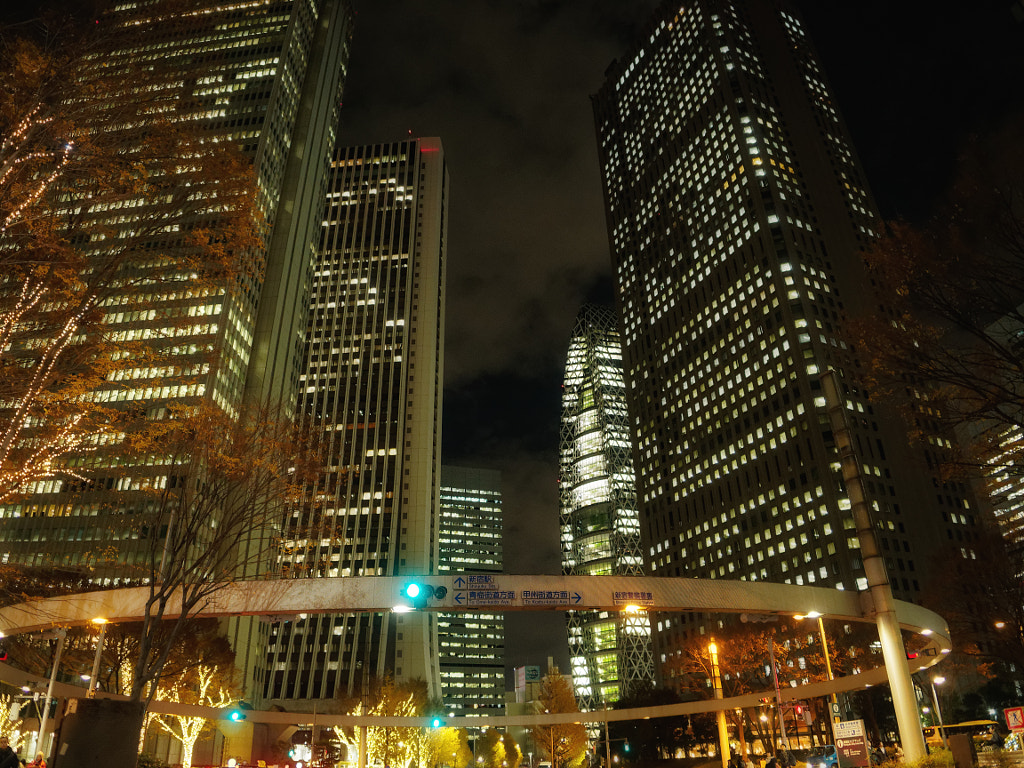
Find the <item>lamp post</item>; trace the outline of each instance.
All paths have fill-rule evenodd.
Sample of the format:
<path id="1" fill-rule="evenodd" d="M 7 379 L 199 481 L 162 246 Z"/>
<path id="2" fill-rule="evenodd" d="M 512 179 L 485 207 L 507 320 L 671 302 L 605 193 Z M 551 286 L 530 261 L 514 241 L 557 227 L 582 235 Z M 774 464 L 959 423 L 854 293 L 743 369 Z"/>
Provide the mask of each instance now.
<path id="1" fill-rule="evenodd" d="M 719 709 L 717 713 L 717 721 L 719 737 L 719 749 L 722 768 L 727 768 L 730 756 L 730 750 L 728 734 L 724 709 Z M 714 694 L 715 699 L 720 700 L 724 698 L 720 673 L 718 657 L 718 649 L 716 644 L 713 640 L 708 646 L 711 665 L 711 675 Z"/>
<path id="2" fill-rule="evenodd" d="M 40 716 L 40 723 L 37 742 L 37 751 L 48 753 L 45 744 L 45 735 L 50 704 L 52 698 L 55 681 L 67 633 L 63 627 L 55 631 L 57 642 L 51 673 L 44 702 L 43 710 Z"/>
<path id="3" fill-rule="evenodd" d="M 834 681 L 834 675 L 831 665 L 829 648 L 826 634 L 824 629 L 823 616 L 820 612 L 813 610 L 804 615 L 797 615 L 793 618 L 800 620 L 807 618 L 816 619 L 818 626 L 823 652 L 827 676 L 829 681 Z M 838 700 L 837 695 L 834 691 L 829 693 L 829 698 L 832 705 L 831 709 L 838 712 Z M 838 716 L 830 712 L 828 719 L 831 726 L 840 720 Z"/>
<path id="4" fill-rule="evenodd" d="M 940 685 L 945 682 L 945 678 L 941 676 L 935 676 L 930 679 L 932 693 L 941 741 L 944 749 L 948 747 L 943 725 L 941 710 L 937 694 L 936 685 Z"/>
<path id="5" fill-rule="evenodd" d="M 89 687 L 87 693 L 87 698 L 95 698 L 98 674 L 100 665 L 105 635 L 105 631 L 108 620 L 102 617 L 98 617 L 91 620 L 92 623 L 98 625 L 100 628 L 90 680 Z"/>

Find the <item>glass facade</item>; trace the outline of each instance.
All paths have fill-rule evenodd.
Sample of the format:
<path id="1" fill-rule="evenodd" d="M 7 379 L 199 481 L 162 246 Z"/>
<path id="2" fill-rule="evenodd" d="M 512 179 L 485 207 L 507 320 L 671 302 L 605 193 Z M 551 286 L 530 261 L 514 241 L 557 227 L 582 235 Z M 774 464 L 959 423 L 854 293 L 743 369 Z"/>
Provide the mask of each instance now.
<path id="1" fill-rule="evenodd" d="M 437 138 L 337 149 L 330 170 L 310 294 L 297 411 L 306 429 L 327 446 L 325 471 L 304 502 L 293 509 L 286 524 L 281 569 L 290 578 L 403 575 L 425 576 L 438 572 L 440 421 L 448 180 L 443 151 Z M 437 696 L 439 680 L 436 622 L 433 614 L 413 613 L 319 615 L 273 624 L 267 657 L 269 672 L 264 693 L 267 700 L 300 710 L 314 706 L 315 700 L 360 695 L 374 678 L 390 670 L 398 681 L 422 677 Z"/>
<path id="2" fill-rule="evenodd" d="M 645 561 L 650 575 L 763 580 L 861 590 L 867 584 L 818 377 L 828 369 L 838 370 L 882 550 L 897 597 L 914 600 L 919 595 L 930 552 L 977 521 L 964 485 L 938 477 L 938 453 L 910 448 L 899 418 L 871 401 L 856 380 L 857 366 L 839 330 L 851 312 L 876 312 L 860 255 L 880 221 L 847 134 L 801 20 L 783 6 L 743 1 L 704 0 L 662 5 L 641 42 L 608 69 L 605 84 L 593 100 L 623 348 Z M 675 651 L 673 639 L 709 629 L 706 617 L 658 615 L 654 626 L 660 659 Z"/>
<path id="3" fill-rule="evenodd" d="M 562 399 L 560 454 L 560 519 L 563 574 L 571 575 L 640 575 L 644 573 L 623 374 L 620 337 L 613 312 L 605 308 L 586 305 L 577 316 L 567 356 Z M 591 711 L 612 703 L 639 687 L 654 684 L 648 616 L 642 612 L 572 612 L 566 613 L 572 677 L 579 706 Z"/>
<path id="4" fill-rule="evenodd" d="M 456 576 L 466 574 L 499 574 L 503 572 L 503 514 L 500 472 L 492 470 L 441 466 L 439 572 Z M 505 638 L 504 614 L 473 612 L 469 613 L 439 613 L 438 618 L 442 696 L 445 709 L 453 716 L 483 716 L 504 714 Z"/>

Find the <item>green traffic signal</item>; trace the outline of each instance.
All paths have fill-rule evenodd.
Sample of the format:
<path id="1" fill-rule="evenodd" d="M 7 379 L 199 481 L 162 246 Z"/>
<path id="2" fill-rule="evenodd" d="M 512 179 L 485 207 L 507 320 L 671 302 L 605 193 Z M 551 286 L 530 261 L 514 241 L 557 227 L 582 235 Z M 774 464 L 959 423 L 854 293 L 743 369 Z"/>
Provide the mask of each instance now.
<path id="1" fill-rule="evenodd" d="M 401 590 L 401 595 L 418 605 L 423 606 L 431 599 L 442 599 L 446 596 L 448 591 L 445 586 L 433 586 L 415 581 L 405 583 Z"/>
<path id="2" fill-rule="evenodd" d="M 229 712 L 229 719 L 234 722 L 238 722 L 246 720 L 246 715 L 241 711 L 236 709 Z"/>
<path id="3" fill-rule="evenodd" d="M 421 591 L 421 586 L 417 583 L 413 582 L 408 584 L 404 587 L 403 591 L 406 597 L 412 598 L 416 598 L 420 595 Z"/>
<path id="4" fill-rule="evenodd" d="M 430 727 L 435 728 L 443 727 L 445 725 L 445 721 L 438 717 L 434 717 L 430 723 Z"/>
<path id="5" fill-rule="evenodd" d="M 624 751 L 629 753 L 630 749 L 630 745 L 627 739 L 624 744 Z"/>

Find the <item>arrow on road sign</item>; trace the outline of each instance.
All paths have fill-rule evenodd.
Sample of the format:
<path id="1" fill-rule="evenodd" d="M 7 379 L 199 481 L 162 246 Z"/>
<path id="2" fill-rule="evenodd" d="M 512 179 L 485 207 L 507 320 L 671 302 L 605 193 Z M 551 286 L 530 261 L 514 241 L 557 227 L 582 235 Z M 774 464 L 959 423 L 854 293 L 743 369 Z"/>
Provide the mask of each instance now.
<path id="1" fill-rule="evenodd" d="M 459 576 L 455 580 L 456 587 L 462 587 L 465 585 L 465 581 L 463 577 Z"/>
<path id="2" fill-rule="evenodd" d="M 464 599 L 462 594 L 456 594 L 455 599 L 456 603 L 460 605 Z"/>
<path id="3" fill-rule="evenodd" d="M 573 601 L 574 603 L 578 603 L 582 600 L 580 593 L 575 593 L 574 591 L 573 596 Z"/>

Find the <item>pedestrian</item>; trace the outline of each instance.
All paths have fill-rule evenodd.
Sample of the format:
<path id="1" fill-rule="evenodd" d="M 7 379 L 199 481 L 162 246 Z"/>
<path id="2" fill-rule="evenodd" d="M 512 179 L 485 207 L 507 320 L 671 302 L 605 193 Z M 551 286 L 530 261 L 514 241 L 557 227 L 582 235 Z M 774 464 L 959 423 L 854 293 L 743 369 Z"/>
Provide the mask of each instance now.
<path id="1" fill-rule="evenodd" d="M 38 752 L 34 760 L 27 764 L 25 768 L 47 768 L 47 766 L 44 754 L 42 752 Z"/>
<path id="2" fill-rule="evenodd" d="M 779 760 L 776 756 L 772 756 L 766 764 L 765 768 L 780 768 Z"/>
<path id="3" fill-rule="evenodd" d="M 894 745 L 894 758 L 897 762 L 904 760 L 904 752 L 899 742 Z"/>
<path id="4" fill-rule="evenodd" d="M 0 768 L 20 768 L 20 761 L 15 751 L 11 748 L 8 736 L 0 736 Z"/>

